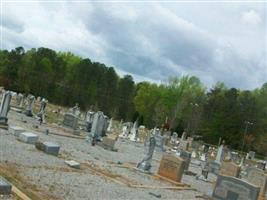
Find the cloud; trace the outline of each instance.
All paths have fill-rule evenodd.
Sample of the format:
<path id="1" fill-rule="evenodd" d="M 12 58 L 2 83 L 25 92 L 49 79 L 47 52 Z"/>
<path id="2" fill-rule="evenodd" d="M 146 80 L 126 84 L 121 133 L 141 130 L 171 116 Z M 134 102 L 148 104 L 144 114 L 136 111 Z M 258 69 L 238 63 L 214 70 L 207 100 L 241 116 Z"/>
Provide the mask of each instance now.
<path id="1" fill-rule="evenodd" d="M 114 66 L 120 74 L 128 73 L 134 76 L 137 81 L 150 80 L 157 82 L 167 80 L 169 76 L 194 75 L 199 77 L 208 87 L 219 81 L 224 81 L 229 87 L 254 88 L 266 82 L 267 73 L 266 60 L 266 47 L 263 41 L 266 41 L 266 31 L 262 27 L 266 21 L 266 11 L 261 9 L 261 6 L 252 4 L 246 5 L 240 4 L 234 6 L 224 5 L 219 6 L 204 4 L 196 8 L 196 5 L 175 3 L 171 4 L 155 3 L 105 3 L 95 2 L 73 3 L 62 2 L 44 3 L 36 2 L 30 3 L 3 4 L 6 12 L 3 18 L 6 22 L 3 29 L 3 47 L 10 49 L 21 45 L 27 48 L 44 46 L 62 51 L 71 51 L 84 57 L 88 57 L 95 61 L 103 62 L 109 66 Z M 253 26 L 248 28 L 248 23 Z"/>
<path id="2" fill-rule="evenodd" d="M 241 18 L 242 22 L 249 25 L 259 25 L 262 21 L 261 17 L 260 16 L 258 12 L 257 14 L 257 12 L 253 10 L 248 10 L 250 11 L 243 12 Z"/>

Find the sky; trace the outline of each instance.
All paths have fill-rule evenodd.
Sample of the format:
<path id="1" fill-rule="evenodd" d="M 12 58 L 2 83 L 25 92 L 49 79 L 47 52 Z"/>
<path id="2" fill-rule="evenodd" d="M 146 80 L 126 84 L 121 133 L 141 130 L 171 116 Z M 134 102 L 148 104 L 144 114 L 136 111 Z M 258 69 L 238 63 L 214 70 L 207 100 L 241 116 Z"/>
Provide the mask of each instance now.
<path id="1" fill-rule="evenodd" d="M 190 1 L 186 2 L 171 1 L 167 2 L 159 1 L 100 1 L 96 2 L 82 1 L 8 1 L 2 0 L 1 9 L 1 48 L 10 50 L 18 46 L 22 46 L 26 49 L 42 47 L 46 47 L 59 51 L 70 51 L 85 58 L 89 58 L 93 61 L 103 62 L 108 66 L 113 66 L 120 75 L 131 74 L 136 81 L 151 81 L 157 83 L 166 82 L 170 76 L 180 76 L 187 75 L 199 77 L 203 84 L 207 87 L 211 87 L 217 82 L 223 82 L 229 87 L 236 87 L 242 89 L 253 89 L 267 82 L 267 2 L 231 2 L 227 1 L 207 2 Z"/>

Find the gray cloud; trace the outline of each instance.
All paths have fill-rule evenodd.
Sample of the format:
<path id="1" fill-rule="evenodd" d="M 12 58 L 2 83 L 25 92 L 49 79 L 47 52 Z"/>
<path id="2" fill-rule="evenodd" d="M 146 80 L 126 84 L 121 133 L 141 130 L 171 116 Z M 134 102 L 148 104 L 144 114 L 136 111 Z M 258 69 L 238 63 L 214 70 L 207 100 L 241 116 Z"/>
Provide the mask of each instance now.
<path id="1" fill-rule="evenodd" d="M 175 3 L 171 4 L 155 3 L 68 3 L 37 3 L 19 5 L 5 5 L 9 11 L 4 17 L 6 22 L 4 26 L 8 29 L 3 32 L 3 46 L 10 49 L 22 45 L 28 47 L 46 46 L 58 50 L 69 50 L 85 57 L 89 57 L 93 60 L 99 61 L 115 67 L 121 74 L 130 73 L 138 80 L 151 80 L 158 82 L 165 80 L 170 76 L 193 75 L 198 76 L 208 87 L 219 81 L 224 81 L 229 87 L 252 88 L 258 87 L 266 81 L 267 74 L 266 59 L 266 17 L 266 11 L 261 8 L 262 4 L 229 4 L 217 6 L 216 4 L 200 4 L 202 5 Z M 25 16 L 19 21 L 14 18 L 23 12 Z M 34 10 L 24 13 L 30 7 L 34 7 Z M 32 20 L 31 16 L 36 16 Z M 13 30 L 14 34 L 9 34 Z"/>

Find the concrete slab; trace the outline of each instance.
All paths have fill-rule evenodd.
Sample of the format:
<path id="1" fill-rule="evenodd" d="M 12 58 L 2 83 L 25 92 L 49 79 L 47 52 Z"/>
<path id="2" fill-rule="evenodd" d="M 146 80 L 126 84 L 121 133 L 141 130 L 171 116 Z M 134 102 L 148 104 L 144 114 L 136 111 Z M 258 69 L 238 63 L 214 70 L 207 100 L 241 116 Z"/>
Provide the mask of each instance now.
<path id="1" fill-rule="evenodd" d="M 46 142 L 42 143 L 44 144 L 44 152 L 48 154 L 51 154 L 57 156 L 59 152 L 60 146 L 58 144 L 51 142 Z"/>
<path id="2" fill-rule="evenodd" d="M 21 127 L 17 126 L 12 126 L 12 125 L 8 127 L 8 131 L 9 133 L 14 135 L 18 137 L 20 133 L 25 132 L 25 129 Z"/>
<path id="3" fill-rule="evenodd" d="M 19 140 L 23 142 L 31 144 L 35 144 L 38 140 L 38 136 L 36 134 L 29 132 L 23 132 L 19 134 Z"/>

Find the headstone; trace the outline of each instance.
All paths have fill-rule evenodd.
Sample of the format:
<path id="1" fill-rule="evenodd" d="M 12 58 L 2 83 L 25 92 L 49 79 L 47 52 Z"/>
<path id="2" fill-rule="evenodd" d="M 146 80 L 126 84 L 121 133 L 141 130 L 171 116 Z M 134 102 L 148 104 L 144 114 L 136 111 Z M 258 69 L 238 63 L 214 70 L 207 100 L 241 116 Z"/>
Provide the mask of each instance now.
<path id="1" fill-rule="evenodd" d="M 192 137 L 188 137 L 187 139 L 189 146 L 190 149 L 192 146 L 192 144 L 194 140 Z"/>
<path id="2" fill-rule="evenodd" d="M 191 161 L 191 156 L 192 154 L 190 152 L 186 151 L 182 151 L 180 152 L 180 156 L 185 162 L 185 170 L 189 170 L 189 166 Z"/>
<path id="3" fill-rule="evenodd" d="M 192 158 L 197 158 L 197 154 L 196 151 L 192 151 Z"/>
<path id="4" fill-rule="evenodd" d="M 111 138 L 107 137 L 103 137 L 101 145 L 104 146 L 102 147 L 111 151 L 115 151 L 115 147 L 116 139 Z"/>
<path id="5" fill-rule="evenodd" d="M 12 96 L 10 91 L 5 91 L 2 96 L 2 98 L 0 108 L 0 125 L 5 126 L 7 126 L 8 119 L 7 117 L 8 111 L 9 113 L 11 98 Z"/>
<path id="6" fill-rule="evenodd" d="M 171 142 L 172 144 L 176 144 L 178 138 L 178 134 L 175 132 L 174 132 L 171 137 Z"/>
<path id="7" fill-rule="evenodd" d="M 86 114 L 86 121 L 85 119 L 87 126 L 86 124 L 87 127 L 86 128 L 88 132 L 90 132 L 92 127 L 93 120 L 94 112 L 93 112 L 89 110 Z"/>
<path id="8" fill-rule="evenodd" d="M 43 98 L 41 101 L 40 108 L 39 109 L 39 113 L 38 111 L 37 116 L 39 119 L 40 123 L 45 123 L 45 109 L 48 101 L 47 100 Z"/>
<path id="9" fill-rule="evenodd" d="M 156 143 L 154 136 L 152 135 L 149 139 L 149 144 L 146 148 L 145 146 L 145 155 L 142 161 L 137 164 L 137 168 L 143 171 L 148 172 L 149 172 L 151 167 L 151 163 L 155 147 Z"/>
<path id="10" fill-rule="evenodd" d="M 25 111 L 25 115 L 31 117 L 33 116 L 33 114 L 32 110 L 35 99 L 36 98 L 32 95 L 29 95 L 27 99 L 27 106 Z"/>
<path id="11" fill-rule="evenodd" d="M 109 121 L 108 125 L 107 132 L 112 132 L 112 123 L 113 119 L 111 118 Z"/>
<path id="12" fill-rule="evenodd" d="M 21 134 L 20 132 L 18 139 L 23 142 L 31 144 L 35 144 L 38 140 L 38 136 L 36 134 L 29 132 L 22 132 Z"/>
<path id="13" fill-rule="evenodd" d="M 257 168 L 262 169 L 260 170 L 265 170 L 266 166 L 266 161 L 261 160 L 257 162 Z"/>
<path id="14" fill-rule="evenodd" d="M 239 178 L 240 173 L 241 171 L 241 167 L 232 162 L 222 162 L 220 170 L 220 174 L 223 175 L 230 176 L 234 177 Z"/>
<path id="15" fill-rule="evenodd" d="M 187 151 L 189 148 L 189 142 L 185 140 L 180 140 L 180 142 L 178 148 L 182 150 Z"/>
<path id="16" fill-rule="evenodd" d="M 153 131 L 153 134 L 155 138 L 156 142 L 155 149 L 160 151 L 164 151 L 164 140 L 163 135 L 162 137 L 160 131 L 157 127 L 157 130 L 156 127 Z"/>
<path id="17" fill-rule="evenodd" d="M 137 119 L 134 123 L 132 128 L 130 132 L 129 139 L 132 141 L 137 141 L 138 127 L 138 121 Z"/>
<path id="18" fill-rule="evenodd" d="M 71 167 L 73 168 L 80 169 L 80 163 L 77 162 L 73 160 L 66 160 L 65 163 L 66 164 Z"/>
<path id="19" fill-rule="evenodd" d="M 19 93 L 16 98 L 16 103 L 17 107 L 22 107 L 23 99 L 24 95 L 23 97 L 23 94 Z"/>
<path id="20" fill-rule="evenodd" d="M 215 162 L 220 163 L 221 163 L 222 159 L 223 161 L 224 155 L 224 145 L 223 144 L 221 145 L 220 146 L 218 149 Z"/>
<path id="21" fill-rule="evenodd" d="M 87 135 L 92 138 L 92 141 L 100 141 L 101 137 L 105 135 L 106 131 L 105 126 L 105 120 L 106 120 L 104 115 L 103 112 L 99 111 L 95 113 L 93 117 L 93 121 L 91 130 L 90 134 Z"/>
<path id="22" fill-rule="evenodd" d="M 0 176 L 0 195 L 10 195 L 11 193 L 12 185 L 4 178 Z"/>
<path id="23" fill-rule="evenodd" d="M 59 150 L 60 150 L 60 146 L 57 144 L 53 142 L 36 142 L 35 145 L 36 148 L 40 150 L 45 152 L 45 153 L 53 155 L 58 156 Z"/>
<path id="24" fill-rule="evenodd" d="M 164 154 L 162 157 L 159 168 L 158 173 L 158 175 L 162 176 L 176 182 L 181 182 L 182 177 L 185 167 L 185 162 L 182 158 L 169 154 Z"/>
<path id="25" fill-rule="evenodd" d="M 218 175 L 214 190 L 213 191 L 212 198 L 215 200 L 257 200 L 258 198 L 260 188 L 240 179 L 233 177 L 228 176 Z"/>
<path id="26" fill-rule="evenodd" d="M 204 153 L 202 153 L 200 157 L 200 160 L 206 162 L 207 160 L 207 155 Z"/>
<path id="27" fill-rule="evenodd" d="M 255 158 L 255 152 L 253 151 L 249 151 L 248 155 L 249 153 L 248 158 L 249 159 L 254 160 Z"/>
<path id="28" fill-rule="evenodd" d="M 73 114 L 69 113 L 66 113 L 64 116 L 63 125 L 74 129 L 77 129 L 78 125 L 78 117 Z"/>
<path id="29" fill-rule="evenodd" d="M 45 142 L 43 143 L 44 145 L 44 151 L 45 153 L 50 154 L 57 156 L 59 152 L 60 148 L 61 147 L 57 144 L 53 142 Z"/>
<path id="30" fill-rule="evenodd" d="M 74 107 L 69 110 L 70 112 L 71 113 L 77 117 L 79 117 L 80 113 L 80 110 L 79 105 L 77 102 Z"/>
<path id="31" fill-rule="evenodd" d="M 220 163 L 216 162 L 217 161 L 209 161 L 207 164 L 208 171 L 217 175 L 218 173 L 219 175 L 220 167 Z"/>
<path id="32" fill-rule="evenodd" d="M 25 129 L 21 128 L 23 127 L 15 126 L 9 126 L 8 131 L 9 133 L 15 135 L 15 136 L 19 136 L 20 133 L 25 132 Z"/>
<path id="33" fill-rule="evenodd" d="M 184 132 L 182 134 L 181 140 L 186 140 L 187 134 L 184 130 Z"/>
<path id="34" fill-rule="evenodd" d="M 267 176 L 264 172 L 263 170 L 258 169 L 254 167 L 251 167 L 247 169 L 247 177 L 245 178 L 248 182 L 257 186 L 260 187 L 260 196 L 264 197 L 267 187 Z"/>

